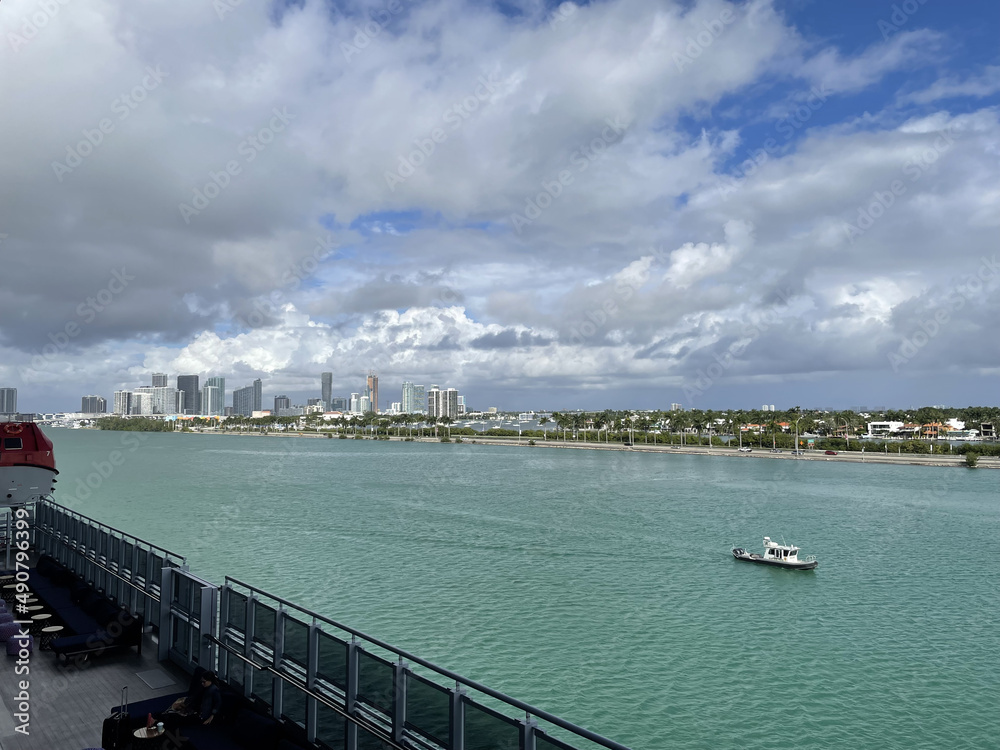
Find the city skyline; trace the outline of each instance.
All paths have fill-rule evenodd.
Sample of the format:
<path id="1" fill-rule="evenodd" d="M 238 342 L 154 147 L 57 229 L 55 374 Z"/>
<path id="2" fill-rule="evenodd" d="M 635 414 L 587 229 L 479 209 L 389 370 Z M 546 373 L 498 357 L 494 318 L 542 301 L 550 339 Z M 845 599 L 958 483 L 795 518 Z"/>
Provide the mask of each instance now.
<path id="1" fill-rule="evenodd" d="M 125 10 L 112 4 L 57 19 L 7 53 L 12 73 L 0 79 L 7 117 L 0 247 L 0 383 L 18 389 L 20 410 L 75 409 L 82 396 L 136 387 L 154 373 L 217 375 L 241 386 L 259 377 L 294 401 L 315 395 L 316 372 L 332 372 L 340 397 L 365 393 L 364 372 L 379 372 L 382 409 L 391 383 L 458 383 L 481 404 L 651 408 L 673 402 L 699 407 L 780 402 L 847 405 L 996 402 L 1000 352 L 990 344 L 1000 308 L 995 142 L 1000 141 L 1000 76 L 995 39 L 1000 6 L 980 0 L 955 3 L 823 3 L 621 0 L 585 4 L 491 3 L 417 4 L 394 16 L 371 43 L 354 49 L 355 28 L 372 21 L 363 9 L 307 0 L 274 6 L 243 4 L 223 19 L 182 3 L 165 27 L 155 4 Z M 121 114 L 111 108 L 124 91 L 137 94 Z M 177 46 L 174 28 L 190 28 L 193 44 Z M 219 83 L 205 92 L 206 65 Z"/>

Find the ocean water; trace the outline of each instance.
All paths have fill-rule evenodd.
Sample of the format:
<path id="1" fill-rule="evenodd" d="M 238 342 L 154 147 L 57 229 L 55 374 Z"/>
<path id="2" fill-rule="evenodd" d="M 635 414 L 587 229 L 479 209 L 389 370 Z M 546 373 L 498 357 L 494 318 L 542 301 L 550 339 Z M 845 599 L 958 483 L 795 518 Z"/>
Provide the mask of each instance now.
<path id="1" fill-rule="evenodd" d="M 61 474 L 55 498 L 64 505 L 186 556 L 194 572 L 218 583 L 227 574 L 300 603 L 634 748 L 882 748 L 1000 748 L 1000 473 L 976 470 L 445 444 L 51 430 Z M 785 571 L 733 561 L 728 550 L 734 544 L 759 550 L 764 535 L 793 542 L 821 561 L 814 572 Z"/>

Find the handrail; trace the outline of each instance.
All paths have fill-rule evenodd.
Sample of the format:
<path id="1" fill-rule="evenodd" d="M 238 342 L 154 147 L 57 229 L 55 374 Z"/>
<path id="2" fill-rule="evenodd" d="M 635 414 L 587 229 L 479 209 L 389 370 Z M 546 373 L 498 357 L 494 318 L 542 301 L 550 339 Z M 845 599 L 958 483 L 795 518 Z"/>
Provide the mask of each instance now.
<path id="1" fill-rule="evenodd" d="M 64 506 L 48 498 L 44 498 L 41 502 L 50 505 L 71 516 L 79 518 L 91 523 L 99 528 L 103 528 L 129 538 L 135 542 L 153 549 L 163 552 L 167 556 L 180 560 L 182 564 L 187 564 L 186 558 L 162 547 L 151 543 L 125 531 L 110 526 Z"/>
<path id="2" fill-rule="evenodd" d="M 108 574 L 116 578 L 137 591 L 141 592 L 157 603 L 160 603 L 160 597 L 151 590 L 141 587 L 102 564 L 96 558 L 92 558 L 82 553 L 67 542 L 46 529 L 36 526 L 35 530 L 52 537 L 71 550 Z"/>
<path id="3" fill-rule="evenodd" d="M 234 583 L 309 615 L 316 619 L 348 632 L 397 655 L 421 665 L 451 679 L 468 686 L 478 691 L 547 721 L 582 737 L 612 750 L 631 750 L 627 747 L 590 730 L 578 726 L 555 715 L 526 703 L 480 683 L 469 679 L 379 639 L 371 636 L 293 603 L 281 597 L 273 595 L 264 590 L 245 583 L 226 575 L 226 581 Z"/>
<path id="4" fill-rule="evenodd" d="M 249 664 L 259 671 L 267 671 L 293 686 L 341 716 L 376 736 L 379 740 L 397 750 L 412 750 L 405 746 L 395 743 L 391 737 L 387 735 L 381 727 L 350 714 L 326 697 L 309 689 L 305 683 L 277 670 L 273 666 L 259 664 L 222 641 L 213 635 L 209 635 L 205 637 L 231 655 Z"/>

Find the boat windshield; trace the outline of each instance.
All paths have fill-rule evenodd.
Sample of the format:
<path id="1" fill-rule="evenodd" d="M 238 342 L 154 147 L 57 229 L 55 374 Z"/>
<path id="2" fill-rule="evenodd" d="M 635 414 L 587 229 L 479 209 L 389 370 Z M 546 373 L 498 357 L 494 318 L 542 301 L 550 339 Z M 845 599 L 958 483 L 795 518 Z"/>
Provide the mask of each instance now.
<path id="1" fill-rule="evenodd" d="M 22 439 L 20 438 L 12 438 L 8 437 L 3 439 L 3 445 L 4 449 L 11 450 L 18 450 L 23 448 Z"/>

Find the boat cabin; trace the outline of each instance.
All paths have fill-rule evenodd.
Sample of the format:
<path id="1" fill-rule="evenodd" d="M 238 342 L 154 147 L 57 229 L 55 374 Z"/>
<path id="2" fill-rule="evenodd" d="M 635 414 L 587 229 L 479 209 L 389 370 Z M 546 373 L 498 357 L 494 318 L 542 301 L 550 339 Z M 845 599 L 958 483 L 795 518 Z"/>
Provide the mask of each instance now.
<path id="1" fill-rule="evenodd" d="M 764 537 L 763 543 L 765 549 L 764 558 L 767 560 L 773 560 L 785 562 L 795 562 L 798 560 L 797 556 L 800 548 L 792 545 L 788 545 L 780 544 L 771 540 L 770 537 Z"/>
<path id="2" fill-rule="evenodd" d="M 0 467 L 17 466 L 37 466 L 54 470 L 55 466 L 52 442 L 47 438 L 38 426 L 32 423 L 14 422 L 2 422 L 0 426 Z"/>

